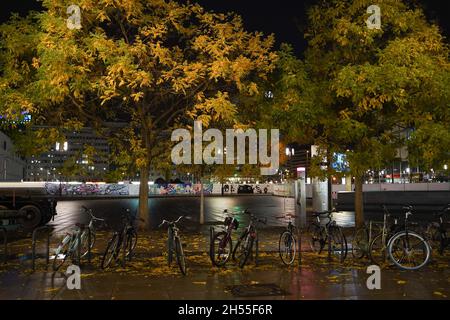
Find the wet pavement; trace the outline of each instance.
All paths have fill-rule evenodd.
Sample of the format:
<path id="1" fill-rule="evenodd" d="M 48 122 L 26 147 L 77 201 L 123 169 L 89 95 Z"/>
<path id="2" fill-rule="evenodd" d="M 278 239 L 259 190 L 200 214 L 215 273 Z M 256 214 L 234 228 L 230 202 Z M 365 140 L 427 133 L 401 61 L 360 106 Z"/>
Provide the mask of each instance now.
<path id="1" fill-rule="evenodd" d="M 111 235 L 111 229 L 101 229 L 98 233 L 91 263 L 84 261 L 81 266 L 81 290 L 69 290 L 66 285 L 66 277 L 62 272 L 51 273 L 51 266 L 47 268 L 43 256 L 45 249 L 44 241 L 40 240 L 37 247 L 39 256 L 36 273 L 31 272 L 31 240 L 27 238 L 14 239 L 9 250 L 9 261 L 7 265 L 0 264 L 0 299 L 5 300 L 25 299 L 29 300 L 44 299 L 50 300 L 69 299 L 164 299 L 214 300 L 219 299 L 266 299 L 270 300 L 329 299 L 450 299 L 450 253 L 443 257 L 434 256 L 432 262 L 420 271 L 402 271 L 393 266 L 389 266 L 381 271 L 381 290 L 368 290 L 366 283 L 368 278 L 367 267 L 371 263 L 366 259 L 354 260 L 350 254 L 342 265 L 334 259 L 329 261 L 326 254 L 318 255 L 310 251 L 306 240 L 302 242 L 301 263 L 289 268 L 283 265 L 277 253 L 280 233 L 283 229 L 284 222 L 273 218 L 283 212 L 289 212 L 292 207 L 287 203 L 293 199 L 265 196 L 261 197 L 244 197 L 206 198 L 207 222 L 220 229 L 219 223 L 223 220 L 223 208 L 238 211 L 250 206 L 257 215 L 268 217 L 268 226 L 259 230 L 260 252 L 257 266 L 253 259 L 242 271 L 232 261 L 223 269 L 212 267 L 208 254 L 209 226 L 200 227 L 196 221 L 197 200 L 193 198 L 183 203 L 166 198 L 161 204 L 154 204 L 150 214 L 155 224 L 162 218 L 175 218 L 181 211 L 193 217 L 181 226 L 181 234 L 187 258 L 188 276 L 182 276 L 176 266 L 167 266 L 165 250 L 166 234 L 164 230 L 156 230 L 140 235 L 134 258 L 124 269 L 120 265 L 104 271 L 99 268 L 101 256 Z M 86 219 L 80 211 L 81 205 L 86 205 L 94 210 L 95 215 L 107 218 L 110 224 L 114 224 L 124 207 L 136 205 L 135 200 L 96 200 L 92 201 L 65 201 L 58 204 L 59 215 L 52 224 L 54 232 L 51 238 L 51 252 L 74 223 Z M 277 295 L 260 294 L 241 297 L 235 295 L 236 286 L 254 286 L 265 285 L 276 285 L 282 292 Z M 352 233 L 353 217 L 349 212 L 336 215 L 337 222 L 345 228 L 345 233 L 350 237 Z M 235 241 L 249 219 L 242 215 L 241 228 L 232 236 Z"/>

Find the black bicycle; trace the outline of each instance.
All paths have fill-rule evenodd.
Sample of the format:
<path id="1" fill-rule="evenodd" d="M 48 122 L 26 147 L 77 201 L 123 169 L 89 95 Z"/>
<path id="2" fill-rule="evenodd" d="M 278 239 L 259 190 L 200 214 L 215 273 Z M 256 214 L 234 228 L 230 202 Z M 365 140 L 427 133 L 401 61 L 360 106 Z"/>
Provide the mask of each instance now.
<path id="1" fill-rule="evenodd" d="M 282 261 L 285 265 L 290 266 L 295 262 L 295 258 L 297 253 L 297 239 L 296 235 L 298 231 L 292 222 L 298 216 L 290 214 L 284 216 L 276 217 L 278 219 L 287 219 L 288 223 L 285 230 L 281 233 L 279 243 L 279 254 Z"/>
<path id="2" fill-rule="evenodd" d="M 224 210 L 224 214 L 227 214 L 224 221 L 225 231 L 220 232 L 215 234 L 210 245 L 210 257 L 214 266 L 221 267 L 225 266 L 232 254 L 233 250 L 232 238 L 231 236 L 234 230 L 237 230 L 239 227 L 239 223 L 234 214 L 227 211 L 229 210 Z"/>
<path id="3" fill-rule="evenodd" d="M 338 257 L 340 262 L 344 261 L 347 255 L 348 250 L 346 237 L 341 229 L 332 218 L 333 213 L 337 210 L 330 211 L 312 213 L 316 220 L 309 225 L 310 245 L 313 252 L 322 253 L 327 244 L 331 251 L 330 253 Z M 320 222 L 323 218 L 327 221 L 324 223 Z"/>
<path id="4" fill-rule="evenodd" d="M 252 214 L 249 210 L 245 210 L 243 214 L 248 214 L 250 217 L 249 225 L 245 229 L 238 241 L 233 251 L 233 260 L 238 262 L 239 267 L 243 269 L 247 262 L 253 250 L 253 246 L 257 238 L 257 230 L 256 226 L 258 223 L 267 224 L 267 218 L 259 219 Z"/>
<path id="5" fill-rule="evenodd" d="M 169 267 L 172 263 L 173 258 L 173 254 L 175 251 L 176 260 L 182 274 L 185 275 L 187 274 L 187 270 L 186 266 L 185 257 L 182 244 L 180 238 L 179 234 L 179 230 L 176 224 L 180 222 L 184 217 L 182 216 L 175 221 L 169 221 L 163 220 L 159 227 L 166 225 L 168 226 L 168 240 L 167 244 L 168 254 L 168 261 Z"/>
<path id="6" fill-rule="evenodd" d="M 127 209 L 125 214 L 122 217 L 122 227 L 120 232 L 114 232 L 113 236 L 109 241 L 106 249 L 102 259 L 101 265 L 102 269 L 106 269 L 110 266 L 112 262 L 116 262 L 122 258 L 122 266 L 125 266 L 126 259 L 131 260 L 134 250 L 137 244 L 138 239 L 138 235 L 136 230 L 134 224 L 136 217 L 131 216 L 129 208 Z"/>
<path id="7" fill-rule="evenodd" d="M 446 213 L 450 213 L 450 204 L 448 204 L 447 207 L 440 212 L 439 212 L 434 215 L 438 218 L 438 222 L 433 222 L 428 226 L 427 231 L 427 239 L 431 244 L 432 249 L 437 248 L 439 255 L 443 255 L 446 248 L 450 246 L 450 239 L 447 234 L 446 221 L 445 223 L 444 216 Z"/>

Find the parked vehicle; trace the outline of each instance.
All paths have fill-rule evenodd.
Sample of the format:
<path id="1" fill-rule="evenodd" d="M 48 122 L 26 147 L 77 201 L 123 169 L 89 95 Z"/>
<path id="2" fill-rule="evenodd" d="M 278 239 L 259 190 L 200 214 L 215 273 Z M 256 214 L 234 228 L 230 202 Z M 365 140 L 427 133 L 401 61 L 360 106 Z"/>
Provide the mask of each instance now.
<path id="1" fill-rule="evenodd" d="M 57 213 L 56 210 L 57 202 L 54 197 L 47 196 L 43 190 L 21 189 L 0 189 L 0 210 L 17 210 L 17 217 L 9 216 L 9 219 L 0 219 L 0 226 L 6 226 L 20 222 L 21 225 L 27 230 L 32 230 L 37 227 L 47 224 Z"/>

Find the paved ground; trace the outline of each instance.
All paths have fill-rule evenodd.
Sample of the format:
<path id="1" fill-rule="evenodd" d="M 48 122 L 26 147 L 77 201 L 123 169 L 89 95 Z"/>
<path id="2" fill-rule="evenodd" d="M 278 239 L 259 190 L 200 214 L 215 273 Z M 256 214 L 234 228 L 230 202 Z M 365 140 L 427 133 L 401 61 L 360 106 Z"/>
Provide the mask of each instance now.
<path id="1" fill-rule="evenodd" d="M 366 282 L 368 275 L 365 270 L 369 263 L 365 260 L 355 261 L 349 257 L 343 265 L 333 261 L 328 261 L 326 255 L 318 256 L 311 252 L 303 252 L 301 267 L 296 266 L 291 268 L 284 267 L 275 251 L 280 229 L 261 230 L 261 252 L 258 267 L 253 262 L 243 270 L 230 263 L 226 269 L 213 268 L 207 254 L 208 242 L 207 228 L 195 232 L 185 231 L 182 236 L 186 246 L 185 250 L 188 257 L 188 275 L 184 277 L 180 275 L 176 266 L 168 267 L 164 255 L 165 234 L 161 231 L 141 236 L 134 260 L 124 269 L 118 267 L 104 271 L 99 271 L 100 254 L 104 249 L 108 236 L 108 232 L 100 232 L 92 263 L 82 265 L 81 290 L 67 290 L 66 279 L 63 274 L 46 271 L 44 259 L 38 260 L 37 271 L 31 274 L 29 256 L 22 253 L 30 251 L 31 240 L 27 239 L 20 239 L 14 242 L 10 250 L 11 263 L 0 266 L 0 299 L 164 299 L 289 299 L 441 299 L 448 300 L 450 296 L 450 255 L 435 258 L 432 263 L 421 271 L 411 272 L 400 271 L 392 266 L 381 271 L 381 290 L 371 291 L 367 289 Z M 252 297 L 237 297 L 234 286 L 245 285 L 253 285 L 253 294 L 260 285 L 276 284 L 283 291 L 274 296 L 264 296 L 268 292 L 257 293 Z M 52 239 L 52 249 L 57 245 L 58 236 Z M 45 252 L 42 243 L 37 246 L 40 253 Z M 302 248 L 308 250 L 306 244 Z"/>

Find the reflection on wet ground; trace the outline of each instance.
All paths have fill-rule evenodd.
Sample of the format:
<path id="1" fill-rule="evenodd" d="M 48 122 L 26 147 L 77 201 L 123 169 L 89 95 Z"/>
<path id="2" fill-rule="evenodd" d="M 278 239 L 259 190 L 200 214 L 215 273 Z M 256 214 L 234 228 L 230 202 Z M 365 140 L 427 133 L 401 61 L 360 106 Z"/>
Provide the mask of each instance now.
<path id="1" fill-rule="evenodd" d="M 205 197 L 205 219 L 207 224 L 217 224 L 223 221 L 224 215 L 224 209 L 237 213 L 248 209 L 257 216 L 267 218 L 269 226 L 282 226 L 285 222 L 274 218 L 284 213 L 294 213 L 294 199 L 272 196 L 227 196 L 225 197 Z M 120 224 L 122 216 L 127 208 L 135 215 L 138 205 L 138 199 L 97 199 L 93 200 L 59 201 L 57 208 L 58 214 L 50 224 L 57 233 L 71 227 L 78 222 L 85 223 L 89 221 L 89 216 L 83 213 L 82 206 L 90 207 L 96 216 L 106 219 L 109 226 L 115 228 Z M 171 198 L 153 198 L 149 200 L 150 221 L 154 229 L 164 219 L 177 219 L 180 215 L 188 216 L 193 224 L 199 221 L 200 209 L 200 197 L 173 197 Z M 340 212 L 332 214 L 334 218 L 341 227 L 354 227 L 354 212 Z M 366 220 L 383 221 L 383 214 L 380 208 L 380 212 L 369 212 L 365 213 Z M 414 215 L 411 220 L 426 221 L 431 219 L 423 215 Z M 237 214 L 238 220 L 242 223 L 248 223 L 248 216 Z M 311 201 L 307 201 L 307 210 L 311 212 Z"/>
<path id="2" fill-rule="evenodd" d="M 366 259 L 355 261 L 349 256 L 343 264 L 327 260 L 326 253 L 319 256 L 309 251 L 307 240 L 302 239 L 302 267 L 285 268 L 281 263 L 277 252 L 280 232 L 285 225 L 285 221 L 274 218 L 285 212 L 293 212 L 294 199 L 267 196 L 240 196 L 236 197 L 206 197 L 205 202 L 206 222 L 218 228 L 224 218 L 223 209 L 238 212 L 248 208 L 258 216 L 268 218 L 268 227 L 260 228 L 260 254 L 258 267 L 253 261 L 242 271 L 233 262 L 223 269 L 212 268 L 208 253 L 208 226 L 200 227 L 198 223 L 200 198 L 162 198 L 150 200 L 150 217 L 154 227 L 163 219 L 176 219 L 180 214 L 192 217 L 181 227 L 181 237 L 185 244 L 188 268 L 188 277 L 181 277 L 176 266 L 168 267 L 166 261 L 166 234 L 164 230 L 154 230 L 145 234 L 140 233 L 135 258 L 123 269 L 119 267 L 104 271 L 99 268 L 101 257 L 110 236 L 109 228 L 98 232 L 92 262 L 82 264 L 82 290 L 67 290 L 65 274 L 48 272 L 42 255 L 45 250 L 44 242 L 38 242 L 39 259 L 37 273 L 30 273 L 30 239 L 17 240 L 10 249 L 11 262 L 4 267 L 0 265 L 0 299 L 235 299 L 227 288 L 234 285 L 251 284 L 276 284 L 286 292 L 285 296 L 271 297 L 267 299 L 448 299 L 450 286 L 449 255 L 442 258 L 434 258 L 431 264 L 422 270 L 414 272 L 403 272 L 392 266 L 382 271 L 382 291 L 369 291 L 366 286 L 367 275 L 366 269 L 370 262 Z M 69 230 L 76 223 L 88 223 L 89 217 L 82 211 L 82 205 L 91 208 L 96 216 L 106 219 L 110 227 L 117 227 L 126 208 L 136 212 L 137 199 L 109 200 L 62 201 L 58 203 L 58 215 L 51 224 L 55 231 L 52 237 L 51 250 L 55 248 L 63 233 Z M 354 215 L 350 212 L 341 212 L 333 215 L 338 224 L 344 227 L 353 227 Z M 248 217 L 240 213 L 241 228 L 232 235 L 235 242 L 248 221 Z M 368 219 L 382 220 L 382 213 L 369 215 Z"/>

